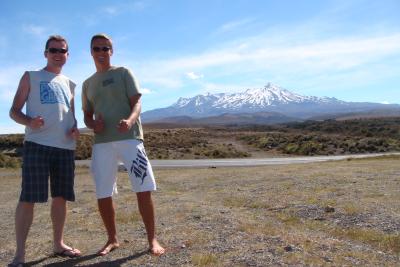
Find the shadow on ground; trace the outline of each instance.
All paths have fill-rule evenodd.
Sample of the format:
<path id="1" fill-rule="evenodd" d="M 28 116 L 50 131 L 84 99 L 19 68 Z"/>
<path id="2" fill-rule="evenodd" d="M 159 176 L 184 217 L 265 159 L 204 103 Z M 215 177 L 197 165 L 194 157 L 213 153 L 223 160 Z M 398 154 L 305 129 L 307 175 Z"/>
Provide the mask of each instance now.
<path id="1" fill-rule="evenodd" d="M 95 263 L 91 263 L 86 265 L 85 264 L 81 265 L 86 261 L 89 261 L 95 258 L 100 257 L 96 254 L 93 254 L 75 258 L 69 258 L 63 261 L 59 262 L 46 264 L 41 266 L 50 267 L 61 267 L 76 266 L 78 265 L 84 267 L 105 267 L 103 266 L 112 267 L 117 267 L 129 261 L 133 260 L 142 256 L 149 252 L 146 250 L 127 257 L 122 258 L 109 261 L 100 261 Z M 52 257 L 46 257 L 41 259 L 25 263 L 25 266 L 35 266 L 43 262 L 48 259 Z"/>

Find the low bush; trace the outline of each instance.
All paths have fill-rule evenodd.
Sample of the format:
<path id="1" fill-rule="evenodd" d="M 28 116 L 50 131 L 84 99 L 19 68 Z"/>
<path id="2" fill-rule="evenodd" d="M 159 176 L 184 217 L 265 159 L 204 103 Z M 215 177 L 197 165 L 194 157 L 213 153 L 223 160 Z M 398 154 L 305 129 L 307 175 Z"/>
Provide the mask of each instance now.
<path id="1" fill-rule="evenodd" d="M 0 154 L 0 168 L 19 168 L 21 165 L 21 159 L 19 158 L 12 157 L 5 155 L 1 153 Z"/>

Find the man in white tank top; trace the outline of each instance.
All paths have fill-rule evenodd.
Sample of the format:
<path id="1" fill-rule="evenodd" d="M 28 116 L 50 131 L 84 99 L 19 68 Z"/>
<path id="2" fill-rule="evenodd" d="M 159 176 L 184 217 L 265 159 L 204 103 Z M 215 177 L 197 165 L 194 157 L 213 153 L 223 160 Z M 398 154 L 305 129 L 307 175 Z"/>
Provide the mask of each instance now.
<path id="1" fill-rule="evenodd" d="M 35 203 L 46 202 L 48 197 L 48 181 L 50 175 L 50 184 L 52 201 L 51 210 L 51 217 L 53 225 L 53 245 L 54 253 L 63 256 L 74 257 L 82 255 L 80 251 L 65 244 L 63 240 L 63 230 L 66 217 L 66 201 L 75 201 L 74 188 L 74 151 L 79 134 L 74 113 L 74 93 L 75 83 L 60 73 L 68 57 L 68 44 L 63 37 L 57 35 L 49 37 L 46 43 L 44 55 L 47 60 L 47 65 L 42 70 L 25 72 L 20 81 L 10 112 L 10 117 L 17 122 L 26 126 L 23 158 L 21 195 L 16 210 L 15 219 L 16 241 L 16 251 L 15 256 L 10 266 L 23 266 L 25 259 L 25 246 L 28 233 L 33 220 L 33 209 Z M 26 112 L 21 111 L 26 103 Z"/>

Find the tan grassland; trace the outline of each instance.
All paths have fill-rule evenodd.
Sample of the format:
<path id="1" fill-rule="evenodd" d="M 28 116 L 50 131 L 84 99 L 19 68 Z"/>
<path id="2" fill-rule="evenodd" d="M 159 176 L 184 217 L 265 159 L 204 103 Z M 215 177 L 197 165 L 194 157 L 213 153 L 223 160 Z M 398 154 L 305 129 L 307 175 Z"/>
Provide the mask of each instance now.
<path id="1" fill-rule="evenodd" d="M 371 159 L 306 164 L 235 168 L 155 169 L 159 189 L 153 194 L 156 207 L 158 236 L 160 241 L 168 250 L 165 256 L 155 257 L 147 253 L 147 243 L 143 225 L 139 216 L 135 198 L 125 173 L 119 173 L 119 193 L 115 198 L 117 213 L 118 230 L 121 247 L 104 257 L 96 257 L 95 252 L 104 244 L 106 236 L 97 211 L 93 184 L 87 168 L 79 168 L 76 172 L 76 202 L 69 204 L 65 235 L 66 242 L 78 248 L 84 253 L 82 257 L 73 259 L 52 256 L 52 234 L 48 204 L 36 205 L 34 222 L 27 243 L 27 266 L 400 266 L 400 158 L 392 157 Z M 20 170 L 0 169 L 1 191 L 0 266 L 5 266 L 12 258 L 15 247 L 14 234 L 14 212 L 19 192 Z"/>

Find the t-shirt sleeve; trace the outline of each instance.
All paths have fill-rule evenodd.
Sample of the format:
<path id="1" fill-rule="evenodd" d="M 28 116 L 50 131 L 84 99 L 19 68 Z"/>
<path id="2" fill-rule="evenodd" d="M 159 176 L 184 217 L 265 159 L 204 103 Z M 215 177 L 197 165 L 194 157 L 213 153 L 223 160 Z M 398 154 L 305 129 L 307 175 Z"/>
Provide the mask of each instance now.
<path id="1" fill-rule="evenodd" d="M 82 110 L 84 111 L 93 112 L 93 109 L 91 104 L 87 97 L 87 89 L 88 87 L 87 82 L 84 82 L 82 85 L 82 92 L 81 96 L 82 100 Z"/>
<path id="2" fill-rule="evenodd" d="M 69 80 L 69 85 L 70 91 L 73 97 L 75 94 L 76 83 L 71 80 Z"/>
<path id="3" fill-rule="evenodd" d="M 141 95 L 140 90 L 139 84 L 137 80 L 129 69 L 125 69 L 124 74 L 124 80 L 126 91 L 128 97 L 131 97 L 135 95 Z"/>

